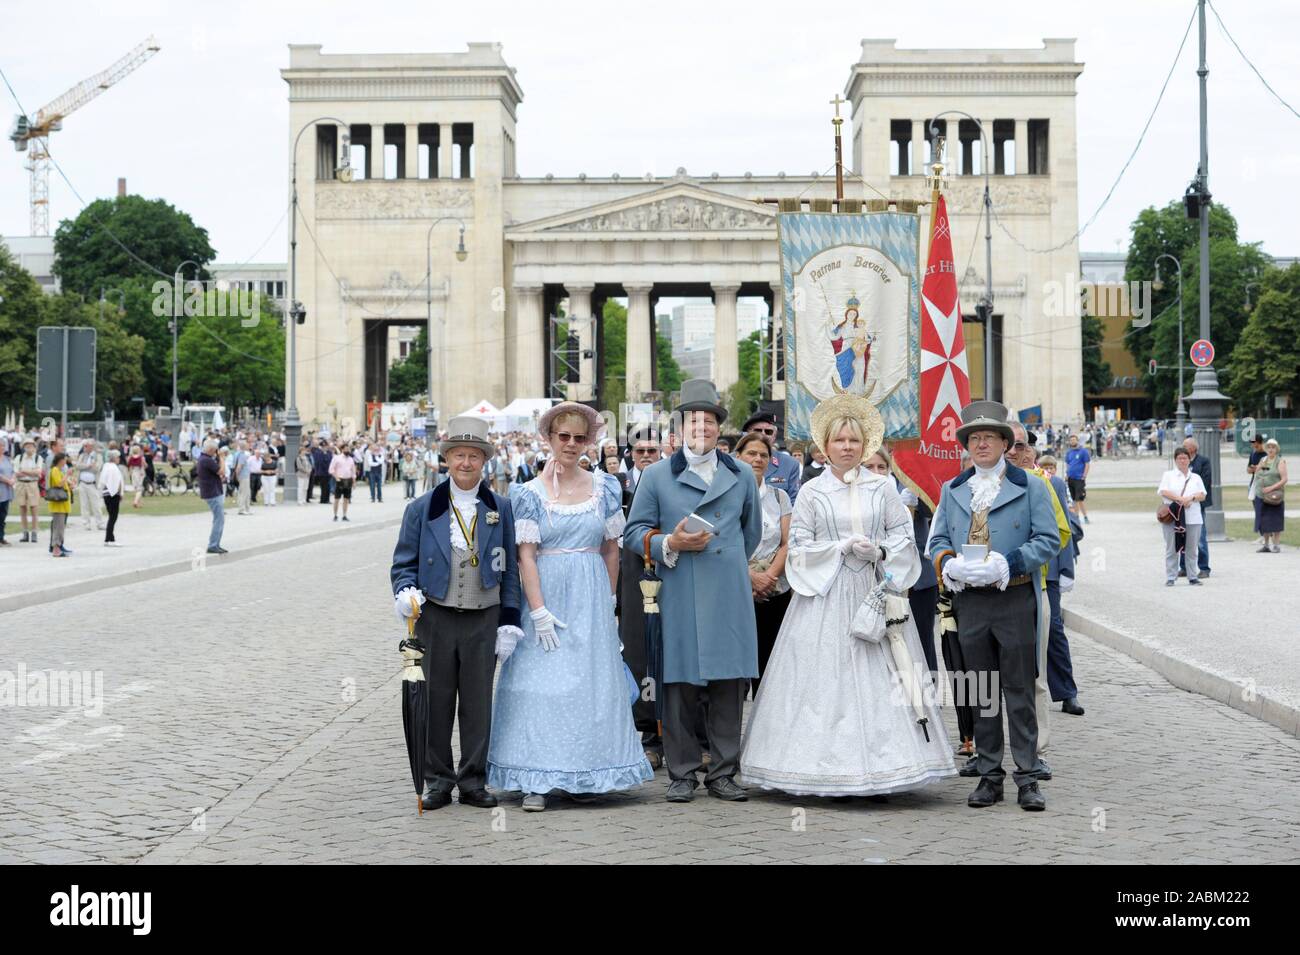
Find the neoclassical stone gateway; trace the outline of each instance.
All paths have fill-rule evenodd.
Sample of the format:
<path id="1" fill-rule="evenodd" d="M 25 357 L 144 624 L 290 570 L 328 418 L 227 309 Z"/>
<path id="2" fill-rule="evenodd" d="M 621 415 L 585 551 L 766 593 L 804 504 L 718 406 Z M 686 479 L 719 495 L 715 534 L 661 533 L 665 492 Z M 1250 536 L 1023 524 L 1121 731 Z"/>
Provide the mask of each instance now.
<path id="1" fill-rule="evenodd" d="M 298 406 L 306 423 L 361 417 L 366 400 L 386 391 L 388 326 L 423 324 L 431 310 L 435 399 L 445 418 L 482 397 L 498 404 L 549 393 L 548 319 L 563 302 L 587 347 L 604 354 L 599 319 L 605 299 L 628 298 L 626 393 L 631 399 L 656 390 L 652 340 L 656 299 L 669 296 L 711 297 L 716 305 L 717 384 L 724 388 L 737 378 L 736 298 L 761 295 L 777 315 L 781 308 L 775 207 L 755 200 L 780 197 L 833 198 L 834 175 L 725 175 L 521 177 L 515 167 L 516 121 L 524 92 L 497 44 L 472 42 L 464 54 L 326 55 L 318 45 L 289 47 L 290 144 L 300 137 L 297 295 L 308 315 L 298 330 Z M 992 193 L 999 224 L 994 231 L 994 392 L 1015 408 L 1040 404 L 1050 420 L 1076 419 L 1082 410 L 1078 317 L 1042 314 L 1050 284 L 1078 274 L 1074 82 L 1082 70 L 1069 40 L 1046 40 L 1042 50 L 899 50 L 893 40 L 865 40 L 844 91 L 852 110 L 846 193 L 851 198 L 927 198 L 923 166 L 929 158 L 929 118 L 952 109 L 979 117 L 992 137 Z M 984 256 L 980 216 L 984 158 L 975 124 L 952 114 L 945 119 L 951 180 L 947 192 L 966 314 L 983 292 Z M 973 391 L 982 394 L 983 327 L 966 323 Z M 601 377 L 598 358 L 581 362 L 581 381 L 569 393 L 589 399 Z M 347 183 L 334 177 L 345 132 L 350 134 L 355 180 Z M 810 148 L 810 165 L 829 168 L 832 157 Z M 465 226 L 465 261 L 455 256 L 460 222 Z"/>

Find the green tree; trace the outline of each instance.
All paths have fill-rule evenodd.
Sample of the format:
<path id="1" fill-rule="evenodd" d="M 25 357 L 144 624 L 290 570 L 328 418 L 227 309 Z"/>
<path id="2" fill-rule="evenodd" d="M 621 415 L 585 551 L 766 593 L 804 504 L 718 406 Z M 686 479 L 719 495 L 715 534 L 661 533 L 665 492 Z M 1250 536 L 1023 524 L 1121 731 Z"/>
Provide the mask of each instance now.
<path id="1" fill-rule="evenodd" d="M 604 372 L 599 404 L 601 410 L 617 413 L 621 404 L 626 401 L 626 329 L 627 309 L 616 301 L 608 298 L 604 304 L 602 314 L 602 345 Z"/>
<path id="2" fill-rule="evenodd" d="M 1124 280 L 1140 282 L 1154 279 L 1156 258 L 1165 252 L 1181 260 L 1184 324 L 1182 361 L 1187 364 L 1186 350 L 1199 335 L 1199 222 L 1186 218 L 1182 201 L 1173 201 L 1160 210 L 1153 207 L 1143 210 L 1134 221 Z M 1269 262 L 1256 243 L 1239 243 L 1236 221 L 1226 207 L 1218 204 L 1210 206 L 1210 335 L 1219 356 L 1230 356 L 1246 323 L 1245 286 L 1258 278 Z M 1178 338 L 1177 271 L 1166 258 L 1160 262 L 1163 287 L 1152 291 L 1149 327 L 1131 329 L 1126 339 L 1127 346 L 1141 368 L 1154 356 L 1162 367 L 1176 368 L 1179 360 Z M 1172 414 L 1176 405 L 1177 374 L 1160 374 L 1142 378 L 1158 415 Z M 1231 395 L 1231 375 L 1220 367 L 1220 388 Z M 1190 388 L 1190 375 L 1185 375 L 1185 388 Z"/>
<path id="3" fill-rule="evenodd" d="M 617 413 L 620 405 L 626 401 L 626 333 L 627 309 L 616 301 L 610 299 L 605 301 L 602 316 L 602 344 L 604 360 L 604 376 L 601 384 L 600 409 Z M 655 387 L 666 396 L 679 390 L 683 376 L 680 367 L 672 355 L 671 340 L 655 333 Z"/>
<path id="4" fill-rule="evenodd" d="M 202 313 L 182 316 L 178 352 L 179 367 L 178 386 L 182 402 L 221 403 L 232 410 L 242 406 L 258 407 L 282 405 L 285 376 L 285 336 L 275 304 L 269 299 L 252 295 L 253 316 L 241 317 L 234 301 L 236 294 L 211 291 L 202 296 Z"/>
<path id="5" fill-rule="evenodd" d="M 20 267 L 4 245 L 0 242 L 0 406 L 24 411 L 28 422 L 35 417 L 35 355 L 37 327 L 41 324 L 43 293 L 32 275 Z"/>
<path id="6" fill-rule="evenodd" d="M 405 358 L 396 363 L 389 369 L 388 382 L 389 399 L 396 402 L 408 401 L 419 395 L 426 395 L 428 390 L 428 371 L 429 353 L 427 328 L 422 325 Z"/>
<path id="7" fill-rule="evenodd" d="M 214 256 L 206 230 L 196 225 L 190 216 L 161 199 L 150 200 L 134 195 L 92 201 L 75 219 L 61 221 L 55 235 L 55 274 L 61 279 L 63 290 L 79 292 L 87 299 L 97 298 L 100 287 L 136 276 L 151 281 L 162 278 L 154 269 L 170 275 L 183 262 L 191 260 L 199 265 L 201 279 L 208 276 L 201 270 Z M 194 267 L 186 265 L 186 278 L 195 278 Z"/>
<path id="8" fill-rule="evenodd" d="M 727 411 L 727 420 L 729 428 L 736 429 L 741 425 L 755 407 L 747 383 L 743 380 L 738 380 L 728 387 L 722 397 L 723 404 Z"/>
<path id="9" fill-rule="evenodd" d="M 1109 388 L 1113 378 L 1111 365 L 1102 358 L 1103 324 L 1100 319 L 1090 315 L 1084 314 L 1081 319 L 1082 360 L 1083 364 L 1083 396 L 1096 395 Z"/>
<path id="10" fill-rule="evenodd" d="M 761 333 L 756 331 L 738 344 L 738 359 L 739 381 L 745 385 L 745 393 L 751 405 L 750 411 L 757 407 L 762 396 L 760 371 Z M 746 416 L 751 412 L 747 411 Z"/>
<path id="11" fill-rule="evenodd" d="M 1231 356 L 1229 368 L 1237 410 L 1244 414 L 1269 415 L 1268 398 L 1287 394 L 1294 401 L 1300 398 L 1300 263 L 1294 263 L 1285 270 L 1273 268 L 1266 271 L 1259 281 L 1260 293 L 1256 304 Z"/>

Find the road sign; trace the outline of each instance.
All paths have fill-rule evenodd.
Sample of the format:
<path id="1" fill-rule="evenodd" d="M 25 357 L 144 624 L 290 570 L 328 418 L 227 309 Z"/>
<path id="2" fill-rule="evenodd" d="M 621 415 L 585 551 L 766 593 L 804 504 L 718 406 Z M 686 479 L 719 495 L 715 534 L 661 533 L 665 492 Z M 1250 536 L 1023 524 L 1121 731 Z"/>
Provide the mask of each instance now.
<path id="1" fill-rule="evenodd" d="M 86 328 L 44 326 L 38 328 L 36 372 L 36 409 L 48 413 L 93 413 L 96 409 L 95 400 L 97 332 L 94 328 Z"/>
<path id="2" fill-rule="evenodd" d="M 1198 367 L 1207 367 L 1213 363 L 1215 353 L 1214 348 L 1209 340 L 1201 339 L 1193 343 L 1190 350 L 1190 358 L 1192 363 Z"/>

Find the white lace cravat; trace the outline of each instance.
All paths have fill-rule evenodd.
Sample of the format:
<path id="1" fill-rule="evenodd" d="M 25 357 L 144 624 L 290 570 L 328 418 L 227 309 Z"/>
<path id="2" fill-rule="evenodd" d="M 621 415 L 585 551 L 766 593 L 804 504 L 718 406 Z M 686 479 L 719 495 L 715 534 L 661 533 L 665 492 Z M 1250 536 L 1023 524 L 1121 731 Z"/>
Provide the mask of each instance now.
<path id="1" fill-rule="evenodd" d="M 972 498 L 971 507 L 973 512 L 989 509 L 996 498 L 1000 489 L 1001 479 L 1006 467 L 1005 459 L 999 459 L 996 465 L 991 468 L 983 468 L 976 465 L 975 469 L 976 473 L 971 480 Z"/>

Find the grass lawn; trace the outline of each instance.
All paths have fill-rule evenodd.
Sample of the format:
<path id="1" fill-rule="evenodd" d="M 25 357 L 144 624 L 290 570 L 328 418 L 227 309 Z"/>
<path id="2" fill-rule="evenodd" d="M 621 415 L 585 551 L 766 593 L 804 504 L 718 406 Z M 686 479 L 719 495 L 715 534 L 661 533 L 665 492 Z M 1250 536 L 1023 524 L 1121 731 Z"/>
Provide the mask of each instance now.
<path id="1" fill-rule="evenodd" d="M 1086 504 L 1089 510 L 1132 512 L 1151 511 L 1153 514 L 1158 504 L 1154 484 L 1150 489 L 1138 488 L 1087 488 Z M 1247 488 L 1234 486 L 1223 489 L 1224 503 L 1224 510 L 1251 511 L 1252 505 L 1247 499 Z"/>
<path id="2" fill-rule="evenodd" d="M 119 521 L 124 521 L 137 516 L 162 517 L 180 514 L 207 512 L 207 505 L 195 494 L 164 496 L 158 495 L 142 497 L 140 510 L 131 508 L 133 494 L 125 495 L 119 512 Z M 10 535 L 21 536 L 21 526 L 16 507 L 11 503 L 5 530 L 6 538 Z M 48 528 L 49 516 L 46 504 L 43 500 L 37 513 L 41 530 Z M 80 521 L 80 500 L 74 500 L 70 521 Z"/>
<path id="3" fill-rule="evenodd" d="M 1234 540 L 1253 541 L 1257 539 L 1257 535 L 1253 531 L 1253 521 L 1249 519 L 1230 519 L 1225 521 L 1225 529 L 1228 536 Z M 1280 543 L 1284 546 L 1300 547 L 1300 521 L 1288 520 L 1280 538 Z"/>

